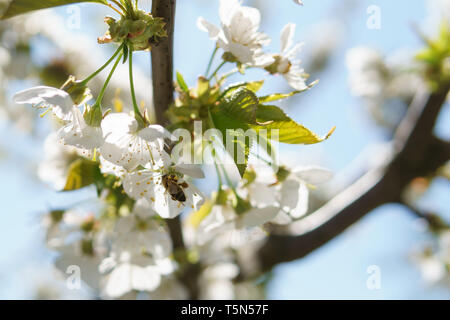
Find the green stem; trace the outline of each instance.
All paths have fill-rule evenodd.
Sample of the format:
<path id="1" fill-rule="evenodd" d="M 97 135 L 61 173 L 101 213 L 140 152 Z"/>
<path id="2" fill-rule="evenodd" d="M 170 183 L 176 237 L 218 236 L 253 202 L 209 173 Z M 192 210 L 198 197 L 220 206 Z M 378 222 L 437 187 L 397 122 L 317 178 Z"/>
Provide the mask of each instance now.
<path id="1" fill-rule="evenodd" d="M 126 9 L 121 3 L 116 0 L 109 0 L 111 1 L 117 5 L 124 13 L 126 13 Z"/>
<path id="2" fill-rule="evenodd" d="M 218 50 L 218 47 L 217 44 L 210 58 L 207 68 L 205 75 L 206 79 L 207 78 L 211 68 L 213 61 Z"/>
<path id="3" fill-rule="evenodd" d="M 229 177 L 225 168 L 222 163 L 220 166 L 222 170 L 223 174 L 228 185 L 237 197 L 237 192 L 234 185 Z"/>
<path id="4" fill-rule="evenodd" d="M 87 83 L 95 77 L 107 67 L 115 58 L 122 50 L 124 45 L 123 43 L 116 51 L 113 55 L 105 64 L 92 74 L 85 79 L 81 81 L 80 85 L 87 85 Z"/>
<path id="5" fill-rule="evenodd" d="M 127 13 L 134 21 L 135 17 L 136 19 L 135 14 L 134 10 L 133 5 L 130 0 L 124 0 L 123 2 L 127 10 Z"/>
<path id="6" fill-rule="evenodd" d="M 218 180 L 218 191 L 220 192 L 222 189 L 223 184 L 222 180 L 222 176 L 221 175 L 220 170 L 216 161 L 217 159 L 216 153 L 214 148 L 213 148 L 212 152 L 214 159 L 214 163 L 217 176 Z"/>
<path id="7" fill-rule="evenodd" d="M 123 51 L 118 57 L 105 82 L 103 86 L 95 103 L 95 105 L 101 105 L 106 89 L 117 67 L 119 63 L 122 58 L 123 54 Z"/>
<path id="8" fill-rule="evenodd" d="M 273 164 L 272 162 L 266 159 L 265 159 L 258 154 L 256 153 L 252 153 L 252 155 L 256 157 L 258 159 L 262 161 L 266 164 L 270 166 L 274 165 Z"/>
<path id="9" fill-rule="evenodd" d="M 212 75 L 207 79 L 210 81 L 211 81 L 217 73 L 226 63 L 226 61 L 223 61 L 215 70 Z"/>
<path id="10" fill-rule="evenodd" d="M 134 111 L 136 117 L 139 117 L 139 120 L 146 121 L 140 112 L 137 102 L 134 85 L 133 72 L 133 49 L 131 45 L 130 44 L 129 51 L 129 59 L 128 57 L 129 63 L 129 72 L 130 86 L 132 99 Z"/>
<path id="11" fill-rule="evenodd" d="M 221 79 L 225 79 L 232 75 L 233 75 L 239 72 L 239 70 L 240 69 L 236 68 L 234 69 L 233 69 L 227 73 L 221 76 Z"/>

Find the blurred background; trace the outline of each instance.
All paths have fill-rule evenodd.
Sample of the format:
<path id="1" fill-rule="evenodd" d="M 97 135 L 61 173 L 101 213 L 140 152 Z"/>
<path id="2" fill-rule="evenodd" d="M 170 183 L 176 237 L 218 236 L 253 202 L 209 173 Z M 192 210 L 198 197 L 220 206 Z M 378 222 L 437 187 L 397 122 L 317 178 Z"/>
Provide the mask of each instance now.
<path id="1" fill-rule="evenodd" d="M 68 202 L 87 201 L 95 198 L 91 189 L 69 194 L 58 193 L 37 178 L 37 166 L 43 158 L 43 142 L 50 129 L 48 121 L 39 121 L 37 110 L 13 105 L 10 98 L 15 91 L 47 81 L 47 85 L 59 86 L 71 74 L 86 76 L 99 67 L 114 51 L 111 45 L 97 45 L 97 38 L 106 31 L 102 16 L 111 12 L 99 5 L 83 4 L 42 11 L 31 16 L 20 17 L 0 23 L 0 80 L 1 84 L 0 133 L 0 299 L 64 298 L 84 298 L 86 293 L 65 292 L 62 277 L 51 267 L 55 254 L 45 248 L 44 232 L 41 221 L 43 214 Z M 374 101 L 359 92 L 352 82 L 352 66 L 348 59 L 350 49 L 363 46 L 372 48 L 393 65 L 403 62 L 405 70 L 413 66 L 410 57 L 424 45 L 416 30 L 429 34 L 436 33 L 440 10 L 435 1 L 385 0 L 305 0 L 302 8 L 291 1 L 245 0 L 244 4 L 260 8 L 262 16 L 262 30 L 272 38 L 271 51 L 280 50 L 279 32 L 287 22 L 297 23 L 295 40 L 305 43 L 301 57 L 312 80 L 320 79 L 319 84 L 308 92 L 280 103 L 294 119 L 323 135 L 334 125 L 338 128 L 329 141 L 313 146 L 283 147 L 282 159 L 287 158 L 290 165 L 317 164 L 330 168 L 336 174 L 335 179 L 324 187 L 331 193 L 353 180 L 382 157 L 386 142 L 391 139 L 396 120 L 404 113 L 405 105 L 398 101 Z M 443 281 L 431 283 L 422 276 L 420 266 L 414 262 L 415 253 L 433 240 L 421 221 L 402 207 L 391 205 L 377 209 L 336 239 L 301 260 L 281 265 L 275 269 L 268 285 L 267 297 L 271 299 L 450 299 L 450 288 Z M 197 29 L 196 20 L 200 16 L 218 24 L 218 1 L 204 0 L 178 0 L 175 33 L 175 68 L 181 72 L 188 84 L 193 85 L 198 75 L 203 73 L 214 46 L 207 34 Z M 450 186 L 448 180 L 436 178 L 417 201 L 417 207 L 437 213 L 450 220 Z M 151 95 L 150 62 L 149 53 L 136 53 L 137 74 L 136 81 L 140 100 L 150 107 Z M 288 92 L 284 79 L 266 77 L 262 71 L 250 71 L 247 77 L 256 79 L 267 78 L 262 92 Z M 450 139 L 450 109 L 445 105 L 435 131 L 437 136 L 446 140 Z M 381 273 L 381 287 L 375 291 L 367 288 L 370 266 L 378 266 Z M 113 84 L 118 90 L 110 90 L 108 98 L 112 104 L 122 90 L 127 90 L 128 83 L 119 75 L 115 75 Z M 380 28 L 369 28 L 366 23 L 373 13 L 374 6 L 380 10 Z M 141 1 L 144 8 L 149 10 L 151 1 Z M 411 84 L 415 78 L 402 79 Z M 93 84 L 96 91 L 101 84 Z"/>

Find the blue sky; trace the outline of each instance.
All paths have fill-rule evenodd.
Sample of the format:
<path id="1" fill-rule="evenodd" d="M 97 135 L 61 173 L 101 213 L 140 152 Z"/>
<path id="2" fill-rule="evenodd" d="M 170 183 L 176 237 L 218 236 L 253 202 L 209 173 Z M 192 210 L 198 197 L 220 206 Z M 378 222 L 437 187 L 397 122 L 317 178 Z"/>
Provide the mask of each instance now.
<path id="1" fill-rule="evenodd" d="M 274 270 L 274 278 L 269 286 L 268 297 L 274 299 L 377 299 L 450 298 L 450 290 L 440 287 L 427 287 L 423 282 L 417 269 L 410 260 L 411 250 L 430 238 L 421 231 L 410 214 L 398 206 L 390 205 L 376 210 L 342 235 L 302 260 L 281 265 Z M 345 56 L 346 50 L 357 45 L 370 45 L 388 54 L 402 48 L 417 48 L 421 44 L 411 28 L 411 23 L 422 23 L 426 14 L 425 1 L 406 1 L 373 0 L 369 1 L 354 1 L 345 17 L 347 24 L 340 47 L 333 58 L 331 68 L 320 76 L 320 84 L 301 97 L 292 99 L 287 106 L 291 116 L 323 135 L 333 126 L 338 127 L 331 139 L 319 145 L 296 147 L 299 163 L 312 161 L 329 167 L 336 172 L 346 167 L 367 145 L 385 140 L 383 132 L 374 125 L 362 106 L 362 102 L 349 94 Z M 0 230 L 0 298 L 14 298 L 29 297 L 30 276 L 25 270 L 40 270 L 42 264 L 52 260 L 42 243 L 42 233 L 38 225 L 39 213 L 70 198 L 55 194 L 30 177 L 32 159 L 40 156 L 40 145 L 8 127 L 2 126 L 0 132 L 3 137 L 0 141 L 1 150 L 10 150 L 6 158 L 0 159 L 0 175 L 4 183 L 0 184 L 2 207 Z M 193 84 L 199 74 L 203 73 L 213 47 L 206 34 L 196 28 L 196 17 L 202 16 L 213 22 L 218 22 L 218 1 L 204 0 L 178 0 L 175 52 L 175 68 L 184 74 L 187 83 Z M 311 27 L 324 20 L 339 18 L 341 0 L 304 0 L 304 7 L 295 6 L 292 0 L 270 1 L 243 1 L 260 5 L 263 17 L 262 29 L 273 38 L 272 49 L 277 50 L 279 46 L 279 31 L 289 21 L 297 24 L 296 40 L 305 41 L 310 35 Z M 428 208 L 439 209 L 449 217 L 448 200 L 449 184 L 443 181 L 436 181 L 421 203 Z M 374 4 L 381 8 L 381 30 L 366 29 L 367 7 Z M 371 265 L 378 265 L 381 271 L 381 289 L 372 291 L 366 288 L 367 268 Z M 450 113 L 447 106 L 442 113 L 437 130 L 440 136 L 449 138 Z M 263 91 L 288 90 L 282 79 L 268 79 Z M 87 30 L 94 12 L 89 5 L 82 5 L 83 32 Z M 137 60 L 143 68 L 149 68 L 148 54 L 139 54 Z M 264 77 L 264 73 L 250 73 L 253 78 Z M 104 30 L 100 23 L 93 38 Z M 86 198 L 88 194 L 77 194 L 80 199 Z M 60 9 L 61 14 L 66 14 L 66 9 Z M 308 52 L 307 41 L 303 51 Z"/>

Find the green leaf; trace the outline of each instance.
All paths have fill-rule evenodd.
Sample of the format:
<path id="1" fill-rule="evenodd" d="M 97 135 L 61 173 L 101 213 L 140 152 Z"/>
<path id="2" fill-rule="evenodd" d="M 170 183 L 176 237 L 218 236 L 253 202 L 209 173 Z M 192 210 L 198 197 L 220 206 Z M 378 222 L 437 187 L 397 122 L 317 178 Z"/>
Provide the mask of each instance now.
<path id="1" fill-rule="evenodd" d="M 325 137 L 321 137 L 302 125 L 299 124 L 286 115 L 279 107 L 271 105 L 259 105 L 257 111 L 257 120 L 261 125 L 253 126 L 255 130 L 267 129 L 267 138 L 271 138 L 271 129 L 278 129 L 278 141 L 289 144 L 313 144 L 321 142 L 327 139 L 333 132 L 335 128 L 332 129 Z"/>
<path id="2" fill-rule="evenodd" d="M 245 88 L 253 92 L 256 92 L 260 90 L 264 83 L 264 79 L 259 81 L 247 82 L 242 82 L 233 84 L 227 87 L 221 95 L 220 98 L 221 99 L 226 96 L 229 95 L 239 88 Z"/>
<path id="3" fill-rule="evenodd" d="M 215 106 L 209 110 L 210 119 L 214 128 L 218 129 L 221 133 L 223 138 L 223 144 L 226 149 L 227 144 L 233 148 L 233 150 L 226 150 L 232 156 L 235 163 L 241 176 L 242 177 L 246 171 L 251 143 L 252 143 L 250 138 L 244 135 L 246 130 L 250 129 L 250 126 L 246 123 L 239 120 L 238 118 L 234 117 L 229 113 L 224 111 L 224 109 L 219 106 Z M 227 137 L 227 129 L 233 130 L 235 134 Z M 239 130 L 240 128 L 244 133 L 243 135 Z M 227 142 L 227 138 L 232 140 Z"/>
<path id="4" fill-rule="evenodd" d="M 123 59 L 122 64 L 125 64 L 127 62 L 129 55 L 129 48 L 127 44 L 125 43 L 123 47 Z"/>
<path id="5" fill-rule="evenodd" d="M 266 103 L 275 101 L 285 99 L 290 97 L 308 90 L 314 86 L 318 83 L 318 80 L 317 80 L 308 85 L 308 87 L 302 90 L 299 90 L 291 92 L 286 94 L 278 93 L 265 96 L 259 98 L 260 103 Z"/>
<path id="6" fill-rule="evenodd" d="M 207 93 L 208 93 L 210 88 L 210 84 L 208 80 L 205 77 L 201 76 L 198 78 L 197 85 L 197 94 L 200 98 L 201 97 Z"/>
<path id="7" fill-rule="evenodd" d="M 229 117 L 243 123 L 248 124 L 256 124 L 256 112 L 258 107 L 259 101 L 255 94 L 250 90 L 246 88 L 242 87 L 234 91 L 231 95 L 224 98 L 219 106 L 222 112 L 226 114 Z"/>
<path id="8" fill-rule="evenodd" d="M 65 5 L 77 3 L 88 2 L 107 4 L 107 0 L 12 0 L 9 4 L 8 8 L 5 11 L 1 17 L 1 19 L 5 19 L 13 17 L 22 14 L 37 10 L 55 7 Z"/>
<path id="9" fill-rule="evenodd" d="M 74 161 L 69 167 L 67 179 L 66 184 L 63 191 L 69 191 L 81 189 L 94 183 L 101 175 L 98 163 L 87 159 L 82 158 Z"/>
<path id="10" fill-rule="evenodd" d="M 189 93 L 189 89 L 182 75 L 177 71 L 176 75 L 178 84 L 182 90 L 184 92 L 188 94 Z"/>

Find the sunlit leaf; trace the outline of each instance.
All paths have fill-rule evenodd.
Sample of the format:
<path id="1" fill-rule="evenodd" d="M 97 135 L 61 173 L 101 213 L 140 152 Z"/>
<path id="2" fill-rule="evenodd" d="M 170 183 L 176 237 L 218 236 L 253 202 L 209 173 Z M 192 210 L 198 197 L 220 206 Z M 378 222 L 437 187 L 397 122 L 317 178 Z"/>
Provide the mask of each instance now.
<path id="1" fill-rule="evenodd" d="M 221 95 L 221 98 L 231 94 L 235 91 L 240 88 L 244 88 L 249 90 L 253 92 L 256 92 L 260 90 L 264 83 L 264 79 L 259 81 L 245 82 L 241 82 L 233 84 L 227 87 Z"/>
<path id="2" fill-rule="evenodd" d="M 256 113 L 258 105 L 258 99 L 254 93 L 250 90 L 242 87 L 235 91 L 229 96 L 225 97 L 222 102 L 219 106 L 222 112 L 228 115 L 229 117 L 246 124 L 256 124 Z"/>
<path id="3" fill-rule="evenodd" d="M 177 72 L 176 74 L 177 82 L 182 91 L 186 93 L 189 93 L 189 89 L 181 73 Z"/>
<path id="4" fill-rule="evenodd" d="M 85 159 L 77 159 L 70 165 L 67 178 L 65 187 L 64 187 L 63 191 L 68 191 L 77 190 L 83 188 L 92 184 L 100 177 L 101 177 L 101 173 L 97 162 Z"/>
<path id="5" fill-rule="evenodd" d="M 236 117 L 233 117 L 231 113 L 224 112 L 224 108 L 220 108 L 219 106 L 215 106 L 210 112 L 210 118 L 214 128 L 218 129 L 221 133 L 223 137 L 223 144 L 227 151 L 233 159 L 241 176 L 243 176 L 246 170 L 250 151 L 251 142 L 251 138 L 245 136 L 245 132 L 250 128 L 248 124 L 240 120 Z M 227 136 L 227 130 L 230 130 L 229 133 Z M 232 148 L 233 149 L 227 148 L 227 145 Z"/>
<path id="6" fill-rule="evenodd" d="M 280 142 L 291 144 L 314 144 L 322 141 L 328 138 L 333 133 L 334 127 L 325 137 L 321 137 L 307 128 L 293 120 L 288 116 L 279 107 L 271 105 L 259 105 L 257 111 L 257 121 L 260 123 L 264 123 L 264 125 L 253 126 L 256 130 L 265 129 L 267 130 L 267 136 L 271 139 L 271 130 L 274 129 L 278 130 L 278 138 Z"/>

